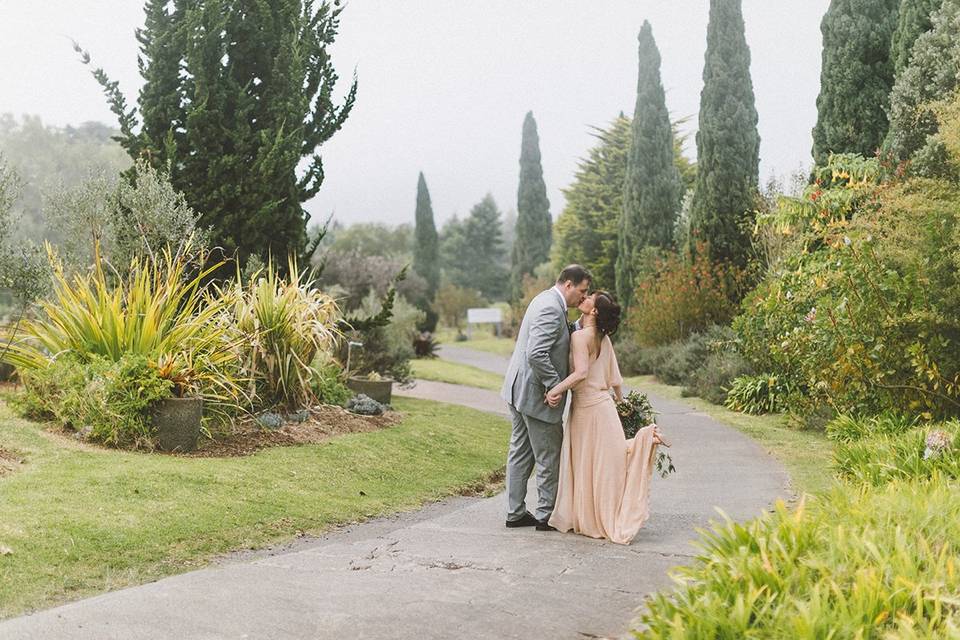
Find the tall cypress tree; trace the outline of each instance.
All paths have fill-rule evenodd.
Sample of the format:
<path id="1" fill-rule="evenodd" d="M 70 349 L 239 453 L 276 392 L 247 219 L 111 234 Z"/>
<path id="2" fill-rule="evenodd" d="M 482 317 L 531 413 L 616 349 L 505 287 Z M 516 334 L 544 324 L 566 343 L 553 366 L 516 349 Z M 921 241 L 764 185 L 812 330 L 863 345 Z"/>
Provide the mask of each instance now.
<path id="1" fill-rule="evenodd" d="M 831 153 L 857 153 L 870 157 L 879 149 L 888 129 L 887 109 L 894 76 L 891 54 L 891 40 L 897 21 L 899 0 L 832 0 L 821 24 L 823 43 L 820 93 L 817 99 L 818 119 L 813 131 L 813 157 L 818 166 L 824 165 Z"/>
<path id="2" fill-rule="evenodd" d="M 537 266 L 549 259 L 552 236 L 552 223 L 543 175 L 537 128 L 532 112 L 528 112 L 523 123 L 518 194 L 516 234 L 512 250 L 511 290 L 513 299 L 520 299 L 523 277 L 534 272 Z"/>
<path id="3" fill-rule="evenodd" d="M 356 91 L 355 80 L 342 103 L 336 104 L 331 96 L 338 79 L 328 52 L 339 28 L 340 4 L 307 0 L 206 0 L 200 4 L 191 0 L 148 0 L 144 27 L 136 34 L 141 47 L 140 67 L 144 82 L 136 108 L 129 108 L 118 86 L 100 68 L 94 72 L 121 124 L 121 142 L 132 157 L 147 157 L 158 166 L 169 168 L 172 185 L 185 195 L 190 206 L 201 213 L 200 226 L 211 227 L 214 242 L 243 263 L 251 255 L 284 257 L 290 254 L 308 255 L 306 224 L 309 217 L 301 205 L 317 193 L 323 181 L 323 166 L 317 149 L 341 128 L 352 108 Z M 310 159 L 305 172 L 299 176 L 298 169 L 304 159 Z M 144 124 L 138 131 L 138 114 Z"/>
<path id="4" fill-rule="evenodd" d="M 432 304 L 439 286 L 440 274 L 439 244 L 430 197 L 423 173 L 420 172 L 418 179 L 415 215 L 415 233 L 413 255 L 413 269 L 426 280 L 427 286 L 423 300 L 419 301 L 418 306 L 426 312 L 428 317 L 424 328 L 431 331 L 435 329 L 436 317 L 432 310 Z"/>
<path id="5" fill-rule="evenodd" d="M 931 16 L 943 4 L 943 0 L 902 0 L 899 9 L 897 26 L 892 36 L 891 51 L 891 57 L 894 67 L 894 76 L 897 77 L 908 64 L 912 48 L 918 37 L 932 28 Z"/>
<path id="6" fill-rule="evenodd" d="M 675 163 L 673 134 L 660 75 L 660 57 L 649 21 L 644 21 L 638 37 L 638 51 L 639 67 L 636 102 L 632 128 L 632 138 L 627 157 L 622 210 L 619 217 L 618 254 L 616 262 L 616 288 L 619 299 L 624 308 L 629 308 L 632 301 L 639 255 L 643 247 L 652 246 L 666 248 L 672 244 L 673 230 L 683 191 L 681 179 Z"/>
<path id="7" fill-rule="evenodd" d="M 750 248 L 750 239 L 745 223 L 754 207 L 758 184 L 760 138 L 757 129 L 758 120 L 750 72 L 750 53 L 745 37 L 741 0 L 711 0 L 699 117 L 699 129 L 697 134 L 698 166 L 691 210 L 691 228 L 700 239 L 709 242 L 712 260 L 729 260 L 737 264 L 745 264 Z"/>

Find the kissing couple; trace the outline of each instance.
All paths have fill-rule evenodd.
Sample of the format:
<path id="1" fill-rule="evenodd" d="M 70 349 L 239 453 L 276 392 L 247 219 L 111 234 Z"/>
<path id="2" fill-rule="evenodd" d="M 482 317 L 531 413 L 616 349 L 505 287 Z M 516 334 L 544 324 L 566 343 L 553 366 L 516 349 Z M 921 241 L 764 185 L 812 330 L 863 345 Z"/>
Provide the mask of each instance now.
<path id="1" fill-rule="evenodd" d="M 641 429 L 633 439 L 625 439 L 615 402 L 623 399 L 621 375 L 610 337 L 618 330 L 621 310 L 611 293 L 591 290 L 592 275 L 581 265 L 571 265 L 563 269 L 553 287 L 538 294 L 526 309 L 501 393 L 510 410 L 512 425 L 506 476 L 508 507 L 506 523 L 507 528 L 534 526 L 541 531 L 568 531 L 629 545 L 649 516 L 649 492 L 657 444 L 667 445 L 655 424 Z M 526 509 L 527 482 L 535 466 L 538 498 L 534 514 Z M 568 308 L 578 308 L 582 316 L 575 324 L 567 325 Z M 573 395 L 564 435 L 563 418 L 568 391 Z"/>

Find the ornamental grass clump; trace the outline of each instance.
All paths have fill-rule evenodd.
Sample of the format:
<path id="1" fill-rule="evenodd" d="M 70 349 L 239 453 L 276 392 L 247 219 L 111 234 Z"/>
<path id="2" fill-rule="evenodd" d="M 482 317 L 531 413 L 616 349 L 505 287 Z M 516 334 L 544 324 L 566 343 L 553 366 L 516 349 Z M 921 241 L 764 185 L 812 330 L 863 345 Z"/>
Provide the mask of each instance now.
<path id="1" fill-rule="evenodd" d="M 238 337 L 226 312 L 233 301 L 233 294 L 211 295 L 201 282 L 219 265 L 189 276 L 187 254 L 166 249 L 156 261 L 142 257 L 132 263 L 128 276 L 114 282 L 101 262 L 90 272 L 67 277 L 54 251 L 48 250 L 53 282 L 53 293 L 40 303 L 37 317 L 24 322 L 5 358 L 29 379 L 31 374 L 42 372 L 60 358 L 69 357 L 86 364 L 98 357 L 108 362 L 118 362 L 126 356 L 143 356 L 162 378 L 169 381 L 174 395 L 202 397 L 213 411 L 228 411 L 240 406 L 243 396 Z"/>
<path id="2" fill-rule="evenodd" d="M 790 384 L 772 373 L 766 375 L 755 375 L 741 376 L 734 379 L 726 397 L 725 406 L 732 410 L 755 415 L 780 412 L 786 410 L 787 400 L 792 390 Z"/>
<path id="3" fill-rule="evenodd" d="M 245 344 L 244 367 L 250 374 L 250 394 L 259 409 L 281 405 L 287 408 L 300 408 L 317 403 L 323 367 L 314 367 L 315 361 L 328 362 L 340 335 L 337 328 L 340 311 L 333 298 L 314 287 L 312 271 L 301 272 L 295 261 L 290 260 L 287 277 L 280 276 L 273 263 L 251 278 L 246 287 L 236 285 L 234 294 L 224 293 L 231 301 L 232 316 Z"/>
<path id="4" fill-rule="evenodd" d="M 673 576 L 680 588 L 674 593 L 662 592 L 652 597 L 634 637 L 648 639 L 711 638 L 815 639 L 824 638 L 911 638 L 956 637 L 960 630 L 960 556 L 960 493 L 955 485 L 940 478 L 930 482 L 895 482 L 880 488 L 841 486 L 818 498 L 808 497 L 792 510 L 780 500 L 772 512 L 743 525 L 728 520 L 705 533 L 700 542 L 701 552 L 691 566 L 678 568 Z"/>

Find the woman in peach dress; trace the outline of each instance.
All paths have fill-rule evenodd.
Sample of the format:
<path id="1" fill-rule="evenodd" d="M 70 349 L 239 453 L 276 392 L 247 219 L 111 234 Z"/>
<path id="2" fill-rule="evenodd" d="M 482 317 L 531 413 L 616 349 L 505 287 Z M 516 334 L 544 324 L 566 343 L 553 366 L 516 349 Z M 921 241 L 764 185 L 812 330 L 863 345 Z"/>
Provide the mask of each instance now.
<path id="1" fill-rule="evenodd" d="M 633 439 L 626 440 L 611 390 L 618 401 L 622 399 L 622 379 L 610 337 L 619 326 L 620 308 L 610 294 L 600 291 L 586 297 L 579 308 L 582 313 L 580 330 L 574 332 L 571 341 L 572 374 L 547 393 L 547 401 L 555 400 L 572 389 L 572 401 L 561 452 L 559 487 L 555 508 L 549 520 L 550 525 L 560 531 L 569 531 L 622 544 L 630 543 L 649 516 L 649 495 L 656 445 L 665 444 L 655 424 L 644 427 Z"/>

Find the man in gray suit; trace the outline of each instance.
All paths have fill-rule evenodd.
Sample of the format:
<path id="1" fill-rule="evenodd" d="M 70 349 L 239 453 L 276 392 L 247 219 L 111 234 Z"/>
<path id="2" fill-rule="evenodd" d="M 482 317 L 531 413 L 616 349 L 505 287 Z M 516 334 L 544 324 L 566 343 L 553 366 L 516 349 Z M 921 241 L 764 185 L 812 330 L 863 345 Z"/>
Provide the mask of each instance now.
<path id="1" fill-rule="evenodd" d="M 589 289 L 592 276 L 581 265 L 570 265 L 562 271 L 555 286 L 537 295 L 528 306 L 520 327 L 515 348 L 500 394 L 509 406 L 512 419 L 512 435 L 508 453 L 506 482 L 508 502 L 506 527 L 536 526 L 538 530 L 552 530 L 547 523 L 555 505 L 559 476 L 559 461 L 563 434 L 562 419 L 566 397 L 552 407 L 546 402 L 546 392 L 568 376 L 569 362 L 570 332 L 567 321 L 567 308 L 579 306 Z M 526 510 L 525 503 L 528 479 L 536 463 L 538 502 L 534 515 Z"/>

